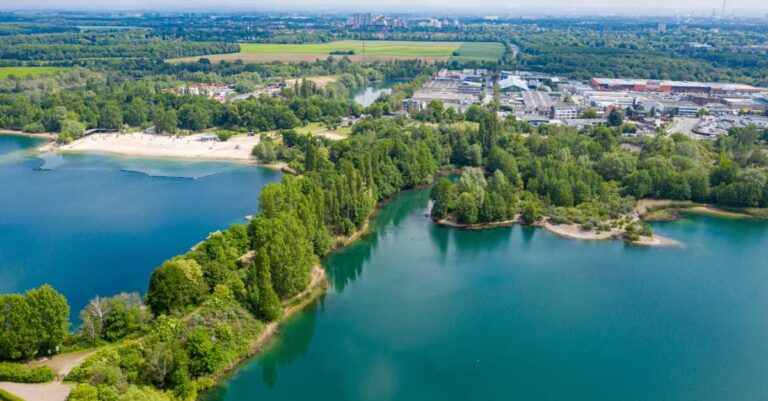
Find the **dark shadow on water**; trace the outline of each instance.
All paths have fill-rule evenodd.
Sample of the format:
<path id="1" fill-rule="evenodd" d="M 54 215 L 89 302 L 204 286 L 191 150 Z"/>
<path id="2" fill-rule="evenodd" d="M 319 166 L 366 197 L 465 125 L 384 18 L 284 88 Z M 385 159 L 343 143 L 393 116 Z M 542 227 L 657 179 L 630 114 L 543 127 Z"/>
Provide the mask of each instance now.
<path id="1" fill-rule="evenodd" d="M 324 259 L 323 263 L 335 290 L 341 294 L 347 285 L 355 281 L 362 273 L 363 267 L 376 249 L 381 236 L 385 236 L 389 233 L 397 230 L 406 220 L 423 211 L 429 201 L 429 191 L 424 190 L 402 193 L 394 198 L 380 209 L 371 224 L 370 232 L 350 246 L 339 251 Z"/>

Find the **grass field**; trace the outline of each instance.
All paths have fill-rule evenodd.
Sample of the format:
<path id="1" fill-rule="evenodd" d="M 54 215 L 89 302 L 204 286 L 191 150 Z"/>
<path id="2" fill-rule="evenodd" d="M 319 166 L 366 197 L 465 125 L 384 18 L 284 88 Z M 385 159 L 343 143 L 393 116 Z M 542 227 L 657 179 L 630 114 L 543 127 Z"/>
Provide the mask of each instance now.
<path id="1" fill-rule="evenodd" d="M 464 42 L 457 50 L 458 56 L 453 58 L 461 60 L 486 60 L 493 61 L 498 60 L 504 55 L 504 47 L 501 43 L 493 42 Z"/>
<path id="2" fill-rule="evenodd" d="M 504 48 L 501 44 L 488 42 L 441 42 L 419 41 L 362 41 L 345 40 L 325 43 L 309 44 L 268 44 L 256 43 L 240 44 L 242 50 L 238 53 L 204 56 L 214 62 L 225 60 L 236 60 L 240 59 L 246 62 L 261 62 L 282 61 L 287 62 L 310 61 L 327 58 L 333 52 L 346 52 L 353 51 L 354 55 L 348 56 L 355 61 L 371 61 L 399 59 L 447 60 L 451 58 L 455 52 L 459 53 L 458 59 L 471 60 L 496 60 L 502 56 Z M 201 57 L 189 57 L 170 61 L 195 61 Z"/>
<path id="3" fill-rule="evenodd" d="M 0 80 L 4 80 L 8 78 L 9 75 L 14 75 L 17 77 L 24 77 L 38 75 L 47 74 L 64 69 L 64 67 L 56 67 L 47 66 L 43 67 L 0 67 Z"/>

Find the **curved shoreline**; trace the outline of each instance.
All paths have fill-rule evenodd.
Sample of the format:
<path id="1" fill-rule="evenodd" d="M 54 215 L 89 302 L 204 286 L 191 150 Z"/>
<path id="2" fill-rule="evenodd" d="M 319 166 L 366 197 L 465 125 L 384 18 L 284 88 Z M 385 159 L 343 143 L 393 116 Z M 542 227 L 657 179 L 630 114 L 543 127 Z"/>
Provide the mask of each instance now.
<path id="1" fill-rule="evenodd" d="M 683 214 L 696 214 L 719 218 L 736 219 L 748 219 L 763 220 L 768 219 L 768 209 L 762 208 L 734 208 L 730 210 L 714 204 L 703 204 L 686 201 L 643 199 L 638 201 L 636 209 L 641 218 L 646 221 L 675 221 L 681 218 Z M 750 213 L 751 210 L 754 214 Z"/>
<path id="2" fill-rule="evenodd" d="M 0 129 L 0 135 L 17 136 L 34 138 L 43 139 L 51 141 L 55 141 L 57 136 L 56 134 L 52 133 L 27 133 L 22 131 L 8 130 L 4 129 Z"/>
<path id="3" fill-rule="evenodd" d="M 460 224 L 447 219 L 433 220 L 434 223 L 445 227 L 469 230 L 481 230 L 502 227 L 510 227 L 516 225 L 524 225 L 535 227 L 542 228 L 562 238 L 566 239 L 592 241 L 619 240 L 634 245 L 656 247 L 674 247 L 681 246 L 681 243 L 673 239 L 658 235 L 654 235 L 651 237 L 641 236 L 637 241 L 629 241 L 624 238 L 625 230 L 614 228 L 608 231 L 586 230 L 576 224 L 552 224 L 546 218 L 542 221 L 536 222 L 532 224 L 526 224 L 519 214 L 514 219 L 500 222 L 469 224 Z"/>

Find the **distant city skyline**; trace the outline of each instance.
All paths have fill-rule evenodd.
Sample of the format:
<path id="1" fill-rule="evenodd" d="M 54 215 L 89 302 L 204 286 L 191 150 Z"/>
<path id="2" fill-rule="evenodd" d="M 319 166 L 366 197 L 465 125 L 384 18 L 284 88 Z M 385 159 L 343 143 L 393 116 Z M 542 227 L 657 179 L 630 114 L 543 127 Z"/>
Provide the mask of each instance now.
<path id="1" fill-rule="evenodd" d="M 413 12 L 436 11 L 473 13 L 494 12 L 508 12 L 562 14 L 611 13 L 619 14 L 623 11 L 630 15 L 653 15 L 681 13 L 693 11 L 701 12 L 715 10 L 720 13 L 723 4 L 722 0 L 648 0 L 642 3 L 632 1 L 591 0 L 587 1 L 567 0 L 538 0 L 533 8 L 530 2 L 509 0 L 462 0 L 448 4 L 441 0 L 421 0 L 416 6 L 411 0 L 280 0 L 255 1 L 249 0 L 124 0 L 27 0 L 21 3 L 8 0 L 0 0 L 0 9 L 7 10 L 57 9 L 62 10 L 189 10 L 209 11 L 240 10 L 304 10 L 347 11 L 351 12 L 365 10 L 395 12 Z M 768 10 L 768 2 L 764 0 L 729 0 L 726 9 L 728 15 L 732 12 L 764 11 Z"/>

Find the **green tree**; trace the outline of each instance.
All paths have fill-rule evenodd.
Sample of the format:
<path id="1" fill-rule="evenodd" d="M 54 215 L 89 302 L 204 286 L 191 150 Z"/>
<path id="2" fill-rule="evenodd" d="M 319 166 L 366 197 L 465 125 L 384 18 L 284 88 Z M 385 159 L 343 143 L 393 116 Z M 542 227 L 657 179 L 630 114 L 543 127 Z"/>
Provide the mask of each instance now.
<path id="1" fill-rule="evenodd" d="M 97 388 L 87 383 L 83 383 L 72 389 L 68 398 L 66 399 L 69 401 L 99 401 L 99 392 Z"/>
<path id="2" fill-rule="evenodd" d="M 156 133 L 160 134 L 165 133 L 171 134 L 175 133 L 178 126 L 178 118 L 175 110 L 171 109 L 162 109 L 154 112 L 153 122 L 155 129 Z"/>
<path id="3" fill-rule="evenodd" d="M 198 327 L 188 336 L 185 346 L 188 355 L 189 363 L 189 372 L 193 378 L 204 376 L 216 372 L 222 361 L 222 355 L 216 350 L 210 334 L 206 328 Z"/>
<path id="4" fill-rule="evenodd" d="M 27 291 L 26 296 L 31 313 L 30 320 L 36 328 L 37 333 L 37 337 L 36 341 L 40 354 L 48 355 L 55 351 L 55 348 L 60 345 L 66 336 L 69 325 L 69 320 L 70 308 L 64 296 L 60 294 L 48 285 L 44 285 L 39 288 Z"/>
<path id="5" fill-rule="evenodd" d="M 85 125 L 77 121 L 67 119 L 63 119 L 60 124 L 60 132 L 57 139 L 57 142 L 62 143 L 68 143 L 74 140 L 82 137 L 86 129 Z"/>
<path id="6" fill-rule="evenodd" d="M 273 288 L 270 270 L 269 259 L 266 251 L 263 247 L 256 251 L 254 262 L 249 270 L 246 287 L 248 297 L 249 309 L 259 318 L 266 321 L 273 321 L 279 318 L 282 314 L 282 306 L 279 298 Z"/>
<path id="7" fill-rule="evenodd" d="M 101 108 L 99 120 L 99 126 L 103 128 L 114 129 L 119 129 L 123 123 L 123 119 L 122 112 L 119 105 L 115 102 L 110 102 L 106 104 Z"/>
<path id="8" fill-rule="evenodd" d="M 429 117 L 428 117 L 430 121 L 438 122 L 442 121 L 445 108 L 443 102 L 439 100 L 432 100 L 427 106 L 427 112 Z"/>
<path id="9" fill-rule="evenodd" d="M 533 201 L 527 201 L 523 207 L 522 216 L 523 221 L 528 224 L 534 223 L 542 219 L 542 214 L 539 207 L 538 203 Z"/>
<path id="10" fill-rule="evenodd" d="M 615 151 L 617 152 L 604 153 L 603 155 L 595 167 L 598 173 L 602 175 L 607 180 L 612 180 L 621 181 L 628 175 L 635 171 L 637 162 L 635 157 L 631 154 L 625 151 Z"/>
<path id="11" fill-rule="evenodd" d="M 593 119 L 597 118 L 597 112 L 592 108 L 587 108 L 583 113 L 581 117 L 582 118 L 589 119 Z"/>
<path id="12" fill-rule="evenodd" d="M 125 110 L 123 114 L 124 119 L 126 123 L 132 126 L 140 126 L 146 122 L 148 118 L 148 108 L 145 101 L 137 97 L 125 106 Z"/>
<path id="13" fill-rule="evenodd" d="M 456 200 L 455 211 L 456 209 L 456 217 L 458 222 L 464 224 L 473 224 L 477 222 L 478 218 L 478 210 L 476 198 L 471 194 L 463 191 Z"/>
<path id="14" fill-rule="evenodd" d="M 491 149 L 495 146 L 499 135 L 500 135 L 501 127 L 495 113 L 490 112 L 486 112 L 480 117 L 478 134 L 479 140 L 483 150 L 483 155 L 486 156 L 490 153 Z"/>
<path id="15" fill-rule="evenodd" d="M 612 109 L 608 117 L 608 126 L 615 127 L 621 126 L 624 122 L 624 118 L 622 114 L 616 109 Z"/>
<path id="16" fill-rule="evenodd" d="M 431 214 L 432 218 L 440 219 L 444 218 L 448 213 L 452 206 L 453 190 L 453 184 L 446 178 L 440 178 L 431 191 L 431 198 L 434 202 L 432 207 Z"/>
<path id="17" fill-rule="evenodd" d="M 182 128 L 194 131 L 200 131 L 209 127 L 211 123 L 212 115 L 211 111 L 209 109 L 197 104 L 186 104 L 179 109 L 179 117 L 180 125 Z"/>
<path id="18" fill-rule="evenodd" d="M 147 294 L 147 302 L 155 315 L 168 314 L 177 311 L 181 311 L 200 302 L 208 291 L 201 268 L 196 261 L 182 258 L 176 258 L 166 262 L 152 273 Z"/>
<path id="19" fill-rule="evenodd" d="M 253 240 L 253 249 L 265 249 L 268 261 L 274 290 L 282 300 L 288 299 L 301 291 L 309 284 L 314 245 L 308 235 L 306 222 L 300 220 L 294 212 L 280 212 L 275 217 L 269 218 L 260 214 L 252 220 L 249 226 L 250 236 Z"/>
<path id="20" fill-rule="evenodd" d="M 16 294 L 10 294 L 6 295 L 0 295 L 0 360 L 21 360 L 28 359 L 34 356 L 39 348 L 37 339 L 38 335 L 37 331 L 32 322 L 33 317 L 33 313 L 27 301 L 22 295 Z"/>

